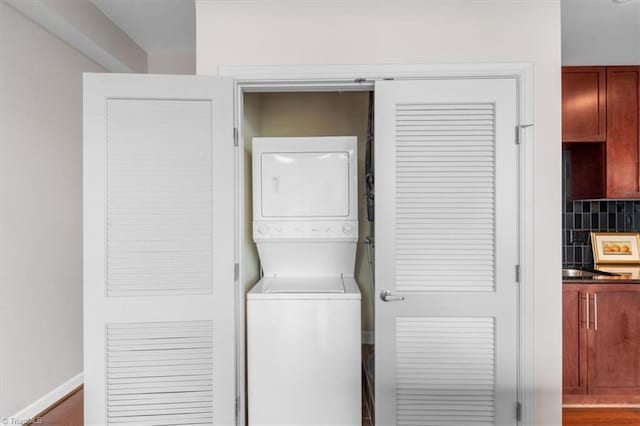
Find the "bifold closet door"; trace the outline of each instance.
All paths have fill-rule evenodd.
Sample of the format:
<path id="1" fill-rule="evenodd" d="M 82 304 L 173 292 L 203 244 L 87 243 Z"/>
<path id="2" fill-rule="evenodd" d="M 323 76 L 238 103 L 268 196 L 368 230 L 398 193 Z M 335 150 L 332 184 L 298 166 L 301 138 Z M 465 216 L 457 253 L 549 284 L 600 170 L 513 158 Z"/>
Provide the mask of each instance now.
<path id="1" fill-rule="evenodd" d="M 235 424 L 234 255 L 233 134 L 232 81 L 219 78 L 185 76 L 87 74 L 84 79 L 84 373 L 85 425 L 212 425 Z"/>
<path id="2" fill-rule="evenodd" d="M 518 247 L 518 153 L 515 139 L 517 122 L 517 88 L 515 78 L 411 81 L 383 81 L 375 83 L 376 151 L 376 287 L 376 381 L 376 423 L 380 425 L 467 426 L 516 424 L 518 289 L 515 272 Z"/>

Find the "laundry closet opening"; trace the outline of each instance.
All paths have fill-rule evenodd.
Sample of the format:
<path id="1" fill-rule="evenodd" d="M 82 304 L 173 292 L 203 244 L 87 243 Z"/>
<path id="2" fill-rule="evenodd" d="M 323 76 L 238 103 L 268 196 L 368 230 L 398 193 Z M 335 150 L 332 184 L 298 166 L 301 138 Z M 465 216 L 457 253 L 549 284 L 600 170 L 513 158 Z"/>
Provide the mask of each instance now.
<path id="1" fill-rule="evenodd" d="M 373 101 L 372 92 L 364 90 L 337 92 L 252 92 L 243 94 L 242 146 L 242 207 L 240 225 L 242 229 L 240 281 L 242 285 L 245 317 L 250 309 L 247 303 L 247 295 L 254 285 L 261 280 L 263 273 L 261 262 L 254 236 L 254 204 L 253 147 L 254 138 L 316 138 L 318 144 L 333 140 L 329 137 L 355 137 L 357 152 L 357 227 L 358 231 L 353 276 L 360 292 L 361 334 L 352 336 L 359 350 L 362 355 L 355 372 L 359 378 L 364 365 L 362 384 L 365 390 L 361 398 L 370 401 L 370 409 L 373 410 L 373 384 L 374 276 L 374 263 L 373 206 L 367 202 L 367 196 L 373 194 L 373 141 L 368 142 L 373 132 Z M 252 382 L 248 379 L 247 390 L 248 420 L 252 423 L 252 408 L 257 403 L 252 398 Z M 245 339 L 246 354 L 252 351 L 251 342 Z M 352 400 L 360 400 L 360 389 L 358 389 Z M 253 422 L 261 422 L 264 418 L 253 417 Z M 315 361 L 305 364 L 314 369 Z M 364 343 L 361 353 L 359 343 Z M 320 374 L 334 374 L 326 371 Z M 277 346 L 280 342 L 272 342 Z"/>

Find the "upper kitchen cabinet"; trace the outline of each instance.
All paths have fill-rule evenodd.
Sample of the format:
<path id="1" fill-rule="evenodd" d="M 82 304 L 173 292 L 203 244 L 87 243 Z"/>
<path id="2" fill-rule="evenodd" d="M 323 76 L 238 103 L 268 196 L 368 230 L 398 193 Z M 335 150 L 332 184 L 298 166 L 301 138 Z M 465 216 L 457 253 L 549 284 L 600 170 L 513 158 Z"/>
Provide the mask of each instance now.
<path id="1" fill-rule="evenodd" d="M 585 199 L 608 198 L 612 199 L 633 198 L 640 198 L 640 66 L 608 66 L 606 67 L 564 67 L 562 72 L 563 78 L 563 150 L 569 152 L 570 176 L 569 194 L 571 199 Z"/>
<path id="2" fill-rule="evenodd" d="M 606 184 L 606 197 L 611 198 L 640 198 L 640 172 L 639 168 L 640 138 L 639 118 L 640 110 L 640 67 L 634 66 L 618 66 L 614 67 L 607 67 L 607 103 Z"/>
<path id="3" fill-rule="evenodd" d="M 607 75 L 605 67 L 564 67 L 562 73 L 562 142 L 592 142 L 605 141 L 607 127 L 606 79 Z"/>

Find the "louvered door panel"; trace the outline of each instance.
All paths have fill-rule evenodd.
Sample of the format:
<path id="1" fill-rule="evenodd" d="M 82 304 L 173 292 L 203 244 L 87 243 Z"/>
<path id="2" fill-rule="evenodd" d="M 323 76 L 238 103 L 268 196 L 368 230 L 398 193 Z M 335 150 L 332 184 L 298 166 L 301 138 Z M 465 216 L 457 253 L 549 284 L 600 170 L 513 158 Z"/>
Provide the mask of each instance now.
<path id="1" fill-rule="evenodd" d="M 515 277 L 518 248 L 518 153 L 515 138 L 517 123 L 517 93 L 513 79 L 469 79 L 376 82 L 376 224 L 376 286 L 381 297 L 376 297 L 376 419 L 380 424 L 435 426 L 500 425 L 516 425 L 518 286 Z"/>
<path id="2" fill-rule="evenodd" d="M 396 384 L 397 425 L 447 426 L 493 425 L 495 421 L 495 326 L 493 318 L 435 318 L 401 317 L 396 319 Z"/>
<path id="3" fill-rule="evenodd" d="M 495 130 L 495 116 L 494 105 L 490 103 L 430 104 L 396 104 L 396 158 L 396 281 L 398 290 L 411 291 L 444 291 L 449 292 L 494 291 Z M 452 267 L 457 271 L 451 275 Z"/>
<path id="4" fill-rule="evenodd" d="M 213 330 L 211 321 L 193 321 L 185 322 L 107 324 L 107 417 L 109 425 L 144 425 L 213 424 L 213 367 L 215 363 L 213 348 Z"/>
<path id="5" fill-rule="evenodd" d="M 205 293 L 211 291 L 212 269 L 212 196 L 211 105 L 209 101 L 188 100 L 167 100 L 109 99 L 107 105 L 107 295 L 112 296 L 135 296 L 140 295 Z M 193 123 L 185 127 L 181 123 Z"/>
<path id="6" fill-rule="evenodd" d="M 84 425 L 149 425 L 236 424 L 236 389 L 234 285 L 234 204 L 233 81 L 217 77 L 163 75 L 85 74 L 84 79 L 83 129 L 84 211 L 83 269 L 84 325 Z"/>

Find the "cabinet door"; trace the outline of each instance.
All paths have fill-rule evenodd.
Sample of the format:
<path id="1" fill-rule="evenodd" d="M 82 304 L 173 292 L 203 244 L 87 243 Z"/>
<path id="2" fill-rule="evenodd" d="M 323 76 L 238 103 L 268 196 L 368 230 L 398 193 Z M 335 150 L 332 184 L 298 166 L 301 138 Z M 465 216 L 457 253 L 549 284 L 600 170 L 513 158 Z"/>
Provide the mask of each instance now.
<path id="1" fill-rule="evenodd" d="M 640 196 L 638 160 L 639 161 L 639 94 L 640 86 L 639 75 L 640 67 L 607 67 L 607 74 L 607 198 L 627 198 Z"/>
<path id="2" fill-rule="evenodd" d="M 563 394 L 567 395 L 584 394 L 587 389 L 587 328 L 587 292 L 583 291 L 583 286 L 572 284 L 563 284 Z"/>
<path id="3" fill-rule="evenodd" d="M 234 221 L 234 170 L 232 81 L 216 77 L 109 74 L 86 74 L 84 80 L 84 377 L 85 425 L 138 425 L 235 424 Z"/>
<path id="4" fill-rule="evenodd" d="M 590 326 L 588 339 L 589 343 L 588 378 L 589 395 L 630 395 L 640 393 L 640 287 L 632 285 L 621 285 L 611 284 L 592 287 Z"/>
<path id="5" fill-rule="evenodd" d="M 562 142 L 583 142 L 604 141 L 606 137 L 606 67 L 564 67 L 562 73 Z"/>

